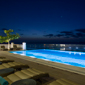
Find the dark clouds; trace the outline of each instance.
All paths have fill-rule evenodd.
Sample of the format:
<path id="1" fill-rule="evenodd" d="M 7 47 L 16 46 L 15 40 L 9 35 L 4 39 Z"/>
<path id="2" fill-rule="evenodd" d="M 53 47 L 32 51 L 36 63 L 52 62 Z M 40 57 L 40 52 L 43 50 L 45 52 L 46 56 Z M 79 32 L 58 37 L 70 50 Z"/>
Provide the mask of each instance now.
<path id="1" fill-rule="evenodd" d="M 74 33 L 70 31 L 63 31 L 59 33 L 64 33 L 66 35 L 72 35 Z"/>
<path id="2" fill-rule="evenodd" d="M 4 28 L 0 29 L 3 30 L 8 30 L 10 29 Z"/>
<path id="3" fill-rule="evenodd" d="M 81 28 L 79 29 L 74 30 L 80 32 L 82 33 L 85 33 L 85 28 Z"/>
<path id="4" fill-rule="evenodd" d="M 44 35 L 45 37 L 49 37 L 50 38 L 55 36 L 52 34 L 47 34 L 49 35 Z"/>
<path id="5" fill-rule="evenodd" d="M 84 37 L 85 35 L 81 33 L 76 33 L 76 36 L 80 37 Z"/>
<path id="6" fill-rule="evenodd" d="M 70 38 L 81 38 L 85 37 L 85 29 L 77 29 L 73 31 L 62 31 L 55 35 L 56 34 L 49 34 L 43 36 L 45 37 L 49 37 L 50 38 L 57 37 Z"/>
<path id="7" fill-rule="evenodd" d="M 55 37 L 61 37 L 65 35 L 62 34 L 59 34 L 55 35 Z"/>

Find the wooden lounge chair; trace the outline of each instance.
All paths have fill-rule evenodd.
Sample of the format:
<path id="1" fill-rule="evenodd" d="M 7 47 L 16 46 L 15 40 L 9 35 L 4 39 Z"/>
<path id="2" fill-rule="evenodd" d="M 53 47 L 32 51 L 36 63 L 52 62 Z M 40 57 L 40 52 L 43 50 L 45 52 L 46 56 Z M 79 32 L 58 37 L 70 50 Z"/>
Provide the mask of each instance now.
<path id="1" fill-rule="evenodd" d="M 5 59 L 7 57 L 4 57 L 0 56 L 0 59 Z"/>
<path id="2" fill-rule="evenodd" d="M 35 69 L 29 68 L 27 69 L 23 69 L 25 70 L 18 71 L 5 77 L 2 77 L 9 82 L 9 85 L 12 84 L 12 83 L 22 79 L 33 79 L 37 81 L 37 79 L 38 79 L 44 76 L 50 76 L 46 73 Z M 38 83 L 37 85 L 39 85 Z"/>
<path id="3" fill-rule="evenodd" d="M 76 83 L 75 83 L 72 81 L 67 80 L 67 79 L 62 78 L 57 80 L 56 80 L 46 85 L 80 85 Z"/>
<path id="4" fill-rule="evenodd" d="M 14 62 L 14 60 L 6 59 L 2 58 L 4 59 L 0 59 L 0 62 L 5 63 L 10 62 Z"/>
<path id="5" fill-rule="evenodd" d="M 11 68 L 18 69 L 25 68 L 29 68 L 29 66 L 25 64 L 18 62 L 9 62 L 7 63 L 3 63 L 0 65 L 0 69 Z"/>

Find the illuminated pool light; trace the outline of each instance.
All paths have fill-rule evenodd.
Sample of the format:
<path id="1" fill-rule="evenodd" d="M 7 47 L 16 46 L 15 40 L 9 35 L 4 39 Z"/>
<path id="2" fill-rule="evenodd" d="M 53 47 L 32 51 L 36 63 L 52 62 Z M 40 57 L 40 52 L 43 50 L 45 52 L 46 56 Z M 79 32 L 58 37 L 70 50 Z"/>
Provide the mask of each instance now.
<path id="1" fill-rule="evenodd" d="M 23 56 L 27 56 L 33 58 L 44 59 L 42 60 L 49 61 L 56 62 L 65 64 L 70 65 L 81 67 L 85 68 L 85 52 L 80 52 L 68 51 L 54 50 L 42 49 L 38 49 L 40 50 L 33 50 L 19 51 L 10 51 L 10 53 L 13 53 L 18 54 Z"/>

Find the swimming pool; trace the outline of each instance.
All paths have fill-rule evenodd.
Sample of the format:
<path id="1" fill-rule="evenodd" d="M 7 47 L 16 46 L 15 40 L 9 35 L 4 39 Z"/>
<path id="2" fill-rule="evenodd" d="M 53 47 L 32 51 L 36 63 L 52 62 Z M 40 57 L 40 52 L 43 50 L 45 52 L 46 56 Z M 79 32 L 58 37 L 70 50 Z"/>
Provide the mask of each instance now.
<path id="1" fill-rule="evenodd" d="M 37 50 L 33 50 L 19 51 L 10 51 L 10 53 L 19 54 L 19 55 L 28 56 L 28 57 L 42 59 L 47 61 L 51 61 L 64 64 L 71 65 L 79 67 L 81 67 L 85 68 L 85 52 L 81 52 L 67 51 L 53 50 L 43 49 L 39 49 Z"/>

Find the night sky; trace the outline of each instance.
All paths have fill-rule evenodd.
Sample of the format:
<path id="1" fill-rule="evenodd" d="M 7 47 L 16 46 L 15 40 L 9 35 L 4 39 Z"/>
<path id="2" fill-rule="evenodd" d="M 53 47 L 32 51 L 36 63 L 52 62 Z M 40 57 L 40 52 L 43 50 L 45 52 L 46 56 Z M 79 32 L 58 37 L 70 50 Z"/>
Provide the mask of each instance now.
<path id="1" fill-rule="evenodd" d="M 2 31 L 5 29 L 12 29 L 14 30 L 14 34 L 17 33 L 21 34 L 20 35 L 20 38 L 17 40 L 12 41 L 15 43 L 20 43 L 24 42 L 31 43 L 66 43 L 71 44 L 71 43 L 81 44 L 85 44 L 85 0 L 0 0 L 0 35 L 5 36 L 4 32 Z"/>

